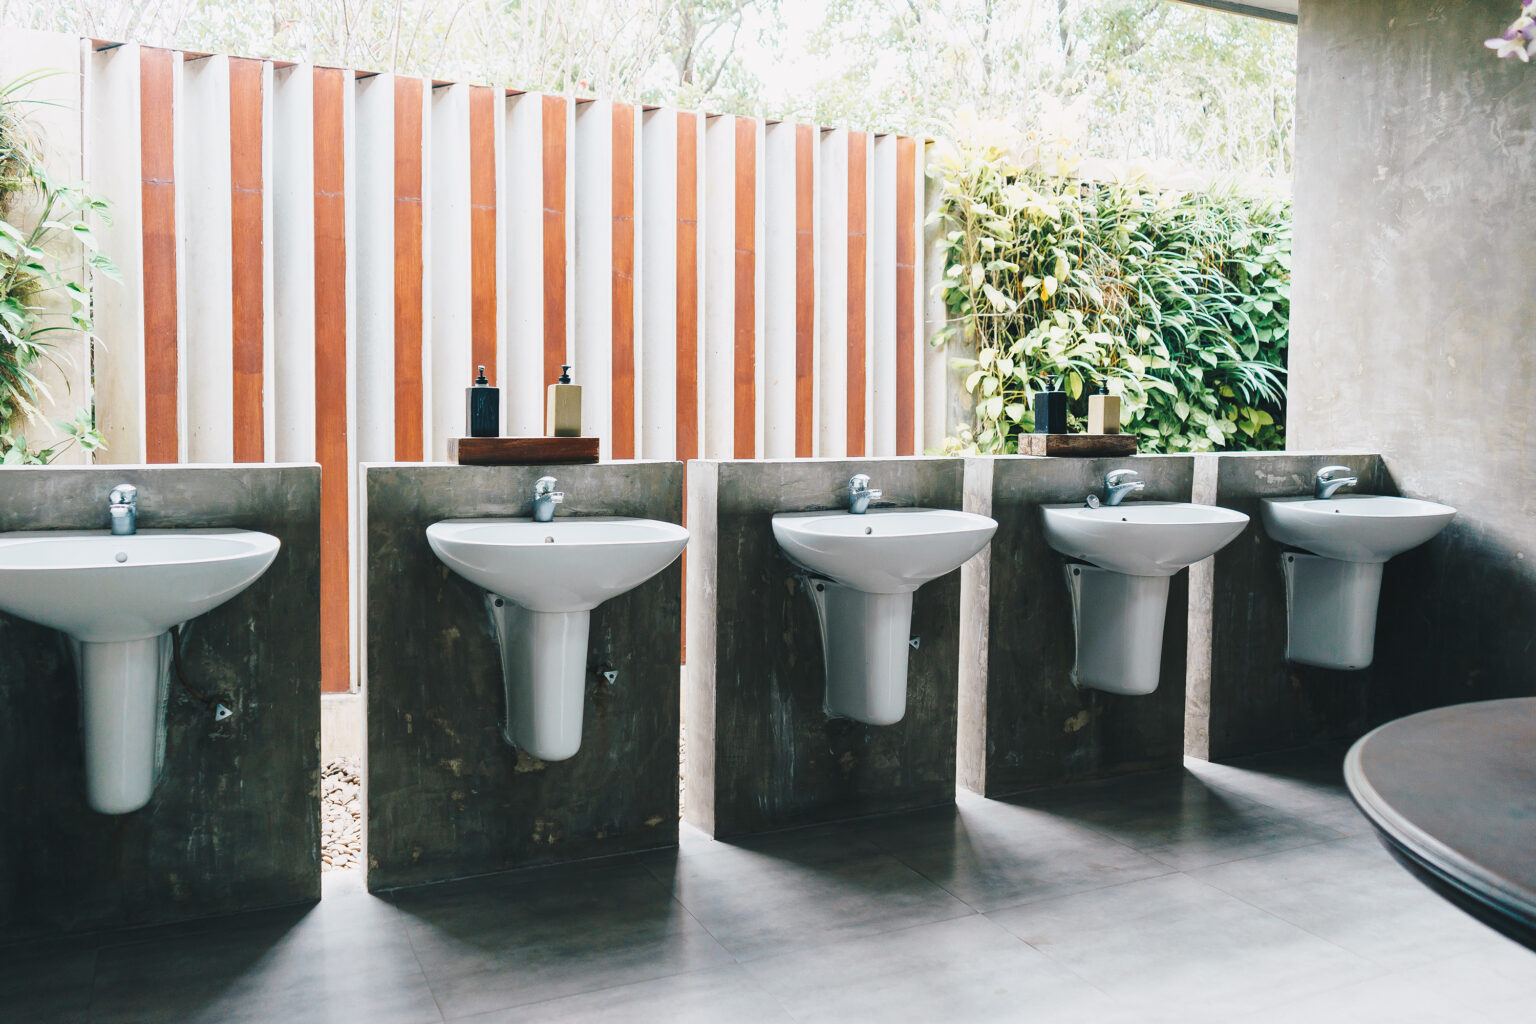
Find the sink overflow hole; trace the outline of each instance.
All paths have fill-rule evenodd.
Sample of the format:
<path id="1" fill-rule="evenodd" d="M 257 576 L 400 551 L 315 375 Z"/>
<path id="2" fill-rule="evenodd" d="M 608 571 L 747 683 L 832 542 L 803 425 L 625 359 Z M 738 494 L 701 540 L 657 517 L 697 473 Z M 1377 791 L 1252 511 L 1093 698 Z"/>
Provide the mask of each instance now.
<path id="1" fill-rule="evenodd" d="M 872 534 L 872 527 L 866 526 L 863 532 L 867 535 Z"/>
<path id="2" fill-rule="evenodd" d="M 119 563 L 123 563 L 127 561 L 128 557 L 127 552 L 117 552 L 114 559 Z"/>
<path id="3" fill-rule="evenodd" d="M 552 536 L 546 536 L 543 543 L 554 543 L 556 539 Z"/>

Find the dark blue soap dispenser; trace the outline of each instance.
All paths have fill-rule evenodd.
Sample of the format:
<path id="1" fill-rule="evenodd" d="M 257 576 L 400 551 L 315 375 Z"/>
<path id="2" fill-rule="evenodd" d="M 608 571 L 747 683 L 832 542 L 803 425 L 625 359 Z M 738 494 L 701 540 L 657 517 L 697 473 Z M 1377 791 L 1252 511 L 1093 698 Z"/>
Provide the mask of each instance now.
<path id="1" fill-rule="evenodd" d="M 1053 376 L 1048 378 L 1045 391 L 1036 392 L 1033 396 L 1034 432 L 1038 434 L 1067 434 L 1067 395 L 1060 387 L 1060 376 Z"/>

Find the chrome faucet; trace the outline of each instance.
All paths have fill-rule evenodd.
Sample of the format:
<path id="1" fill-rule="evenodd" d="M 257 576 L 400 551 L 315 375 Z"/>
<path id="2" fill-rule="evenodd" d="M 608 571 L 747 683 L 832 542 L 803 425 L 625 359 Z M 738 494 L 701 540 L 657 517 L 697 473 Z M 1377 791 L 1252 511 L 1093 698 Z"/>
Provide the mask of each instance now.
<path id="1" fill-rule="evenodd" d="M 1111 507 L 1119 505 L 1129 493 L 1143 490 L 1146 485 L 1135 470 L 1120 469 L 1107 472 L 1105 479 L 1105 495 L 1104 504 Z"/>
<path id="2" fill-rule="evenodd" d="M 564 492 L 554 490 L 557 479 L 547 476 L 538 479 L 534 486 L 533 521 L 541 523 L 550 522 L 554 515 L 554 505 L 564 502 Z"/>
<path id="3" fill-rule="evenodd" d="M 871 500 L 882 497 L 882 490 L 869 488 L 870 478 L 867 474 L 856 474 L 850 480 L 848 485 L 849 493 L 849 511 L 853 514 L 866 514 Z"/>
<path id="4" fill-rule="evenodd" d="M 1352 475 L 1346 476 L 1338 475 L 1353 473 L 1349 466 L 1327 466 L 1318 470 L 1315 476 L 1314 487 L 1315 499 L 1331 499 L 1340 488 L 1356 486 L 1358 478 Z"/>
<path id="5" fill-rule="evenodd" d="M 123 483 L 113 487 L 109 495 L 109 526 L 112 535 L 132 535 L 136 533 L 136 504 L 137 490 L 132 484 Z"/>

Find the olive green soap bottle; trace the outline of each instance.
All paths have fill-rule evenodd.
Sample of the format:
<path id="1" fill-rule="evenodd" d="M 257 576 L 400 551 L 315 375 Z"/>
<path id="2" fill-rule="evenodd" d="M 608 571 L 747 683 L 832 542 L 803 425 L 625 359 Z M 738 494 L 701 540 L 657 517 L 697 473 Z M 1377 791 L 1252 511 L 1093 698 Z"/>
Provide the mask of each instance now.
<path id="1" fill-rule="evenodd" d="M 546 409 L 546 435 L 554 437 L 581 437 L 581 386 L 571 383 L 570 365 L 562 365 L 562 372 L 557 382 L 548 386 Z"/>

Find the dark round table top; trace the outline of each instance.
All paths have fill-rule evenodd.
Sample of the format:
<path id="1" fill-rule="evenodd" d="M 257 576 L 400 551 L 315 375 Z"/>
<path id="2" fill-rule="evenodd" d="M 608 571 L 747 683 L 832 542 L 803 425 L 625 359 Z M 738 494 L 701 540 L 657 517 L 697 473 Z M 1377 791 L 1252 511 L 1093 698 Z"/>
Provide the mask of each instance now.
<path id="1" fill-rule="evenodd" d="M 1344 773 L 1352 797 L 1399 861 L 1438 893 L 1518 942 L 1536 950 L 1536 697 L 1456 705 L 1412 715 L 1382 726 L 1359 740 L 1346 756 Z"/>

